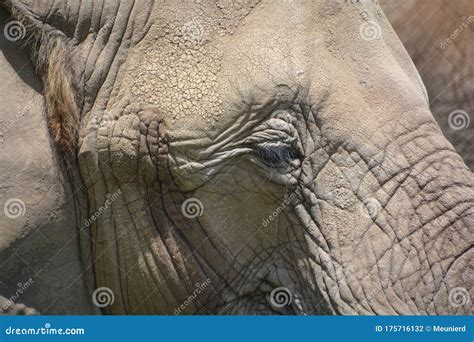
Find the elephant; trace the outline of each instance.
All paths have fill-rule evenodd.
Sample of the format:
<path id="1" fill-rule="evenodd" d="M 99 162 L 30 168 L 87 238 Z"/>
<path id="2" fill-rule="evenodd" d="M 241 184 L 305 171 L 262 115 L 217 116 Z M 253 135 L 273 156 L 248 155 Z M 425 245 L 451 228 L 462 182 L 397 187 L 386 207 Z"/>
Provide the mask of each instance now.
<path id="1" fill-rule="evenodd" d="M 2 93 L 2 201 L 0 294 L 44 314 L 351 315 L 469 314 L 471 310 L 473 254 L 474 192 L 473 175 L 441 131 L 430 110 L 428 95 L 416 68 L 376 1 L 276 0 L 209 1 L 101 0 L 78 1 L 8 0 L 2 3 L 3 36 L 0 68 L 5 85 Z"/>
<path id="2" fill-rule="evenodd" d="M 403 2 L 387 0 L 381 0 L 381 4 L 384 11 L 414 62 L 420 72 L 430 98 L 430 107 L 435 118 L 447 138 L 454 146 L 471 170 L 474 170 L 474 154 L 471 140 L 474 135 L 474 125 L 470 122 L 474 111 L 474 85 L 472 81 L 474 77 L 474 67 L 472 63 L 474 56 L 474 50 L 472 42 L 474 38 L 474 2 L 467 0 L 446 1 L 442 0 L 431 1 L 413 0 Z M 424 18 L 420 22 L 420 15 Z"/>

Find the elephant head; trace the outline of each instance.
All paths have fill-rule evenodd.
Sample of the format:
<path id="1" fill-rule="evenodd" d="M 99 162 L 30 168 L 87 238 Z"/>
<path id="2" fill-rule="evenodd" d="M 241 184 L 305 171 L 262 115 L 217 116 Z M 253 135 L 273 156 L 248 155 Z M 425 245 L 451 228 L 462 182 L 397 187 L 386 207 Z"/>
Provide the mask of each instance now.
<path id="1" fill-rule="evenodd" d="M 180 313 L 226 314 L 433 314 L 466 313 L 469 309 L 454 300 L 472 291 L 473 175 L 443 136 L 430 112 L 426 92 L 413 64 L 376 3 L 371 1 L 160 1 L 52 1 L 10 0 L 9 9 L 26 29 L 31 51 L 44 87 L 45 102 L 51 134 L 72 168 L 77 165 L 87 198 L 88 214 L 79 220 L 81 231 L 89 232 L 96 288 L 106 288 L 115 300 L 104 310 L 109 313 L 145 314 Z"/>

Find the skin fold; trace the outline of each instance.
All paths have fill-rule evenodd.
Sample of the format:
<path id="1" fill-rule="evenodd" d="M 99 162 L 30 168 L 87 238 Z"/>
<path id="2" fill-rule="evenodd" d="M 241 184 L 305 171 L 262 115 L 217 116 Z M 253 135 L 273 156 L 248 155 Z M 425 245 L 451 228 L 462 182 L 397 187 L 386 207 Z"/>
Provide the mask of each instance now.
<path id="1" fill-rule="evenodd" d="M 112 1 L 45 1 L 11 0 L 6 9 L 29 29 L 31 56 L 44 87 L 44 113 L 75 199 L 88 210 L 75 212 L 75 223 L 63 224 L 79 231 L 92 250 L 81 249 L 78 258 L 93 275 L 93 288 L 86 280 L 82 286 L 85 292 L 107 287 L 115 299 L 101 310 L 109 314 L 177 314 L 214 314 L 468 314 L 470 305 L 452 305 L 452 289 L 463 288 L 469 297 L 472 292 L 473 174 L 443 135 L 431 113 L 426 91 L 416 69 L 377 3 L 366 1 L 244 1 L 240 2 Z M 273 290 L 284 287 L 293 299 L 284 306 L 274 305 Z M 366 33 L 367 25 L 384 32 L 374 39 Z"/>
<path id="2" fill-rule="evenodd" d="M 474 170 L 474 151 L 472 141 L 474 133 L 473 115 L 474 109 L 474 66 L 472 62 L 474 58 L 474 2 L 467 0 L 446 1 L 442 0 L 425 1 L 421 0 L 398 1 L 382 0 L 380 4 L 418 69 L 425 84 L 430 98 L 430 107 L 437 122 L 445 135 L 470 168 Z M 454 120 L 455 114 L 449 115 L 458 110 L 458 121 Z"/>

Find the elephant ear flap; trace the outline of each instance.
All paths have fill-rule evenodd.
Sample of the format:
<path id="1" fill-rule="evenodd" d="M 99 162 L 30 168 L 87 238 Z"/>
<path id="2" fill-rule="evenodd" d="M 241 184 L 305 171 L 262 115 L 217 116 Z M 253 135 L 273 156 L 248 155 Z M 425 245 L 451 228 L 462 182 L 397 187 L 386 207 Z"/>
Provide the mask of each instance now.
<path id="1" fill-rule="evenodd" d="M 27 51 L 18 44 L 26 33 L 26 29 L 20 21 L 12 19 L 10 14 L 4 7 L 0 6 L 0 77 L 1 81 L 0 88 L 0 144 L 9 144 L 9 148 L 14 150 L 17 146 L 16 137 L 21 134 L 20 129 L 24 134 L 31 128 L 35 129 L 34 133 L 38 133 L 44 127 L 38 127 L 39 122 L 44 122 L 44 105 L 41 82 L 36 73 Z M 23 137 L 23 139 L 27 138 L 30 143 L 34 141 L 33 131 Z M 37 127 L 32 127 L 33 122 Z"/>
<path id="2" fill-rule="evenodd" d="M 72 155 L 75 149 L 77 139 L 78 115 L 78 108 L 72 81 L 72 74 L 69 68 L 69 60 L 64 36 L 58 31 L 53 30 L 46 32 L 39 28 L 37 20 L 25 13 L 19 8 L 11 6 L 0 6 L 1 22 L 1 44 L 4 57 L 1 68 L 3 73 L 12 73 L 17 75 L 17 82 L 32 86 L 38 92 L 42 93 L 50 133 L 54 141 L 68 156 Z M 12 97 L 10 93 L 15 91 L 16 87 L 4 91 L 0 95 L 2 104 L 11 103 L 15 97 Z M 24 102 L 25 93 L 23 93 L 19 104 Z"/>

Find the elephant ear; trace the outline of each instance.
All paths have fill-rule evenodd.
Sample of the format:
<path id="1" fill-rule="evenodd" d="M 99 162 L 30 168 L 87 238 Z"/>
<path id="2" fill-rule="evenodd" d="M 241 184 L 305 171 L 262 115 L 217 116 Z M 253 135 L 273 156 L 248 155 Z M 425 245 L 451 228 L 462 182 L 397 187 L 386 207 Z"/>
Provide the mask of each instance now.
<path id="1" fill-rule="evenodd" d="M 98 89 L 93 87 L 84 88 L 84 78 L 97 86 L 102 83 L 101 76 L 94 75 L 96 62 L 91 59 L 98 59 L 100 54 L 93 51 L 97 44 L 98 39 L 109 40 L 116 16 L 121 6 L 119 1 L 115 0 L 107 1 L 101 9 L 88 2 L 84 4 L 79 1 L 48 1 L 26 0 L 6 0 L 4 7 L 10 12 L 14 25 L 7 28 L 6 32 L 10 32 L 14 40 L 26 46 L 29 51 L 38 76 L 43 84 L 43 90 L 49 129 L 54 142 L 69 156 L 74 155 L 77 142 L 79 124 L 84 102 L 93 103 Z M 85 70 L 86 61 L 91 61 L 93 66 L 90 70 Z"/>
<path id="2" fill-rule="evenodd" d="M 59 162 L 57 151 L 52 144 L 46 121 L 46 106 L 48 99 L 43 96 L 44 88 L 31 60 L 29 47 L 18 44 L 26 39 L 29 30 L 17 17 L 13 17 L 9 8 L 0 6 L 0 186 L 0 265 L 0 282 L 5 293 L 0 294 L 9 297 L 17 288 L 19 282 L 24 283 L 31 276 L 35 291 L 25 291 L 19 301 L 30 307 L 41 308 L 42 313 L 51 312 L 44 309 L 51 304 L 51 311 L 57 313 L 72 307 L 85 314 L 92 312 L 87 288 L 91 288 L 78 277 L 85 272 L 81 264 L 90 258 L 87 247 L 83 247 L 80 255 L 75 226 L 76 219 L 85 209 L 85 205 L 78 190 L 73 194 L 74 186 L 68 182 Z M 69 288 L 75 278 L 80 279 L 66 296 L 61 292 L 65 289 Z M 37 277 L 33 270 L 41 270 L 41 277 Z M 64 248 L 66 240 L 70 242 L 68 248 Z M 92 275 L 87 272 L 88 279 L 92 279 Z"/>
<path id="3" fill-rule="evenodd" d="M 74 154 L 81 116 L 92 111 L 104 111 L 106 103 L 97 101 L 98 93 L 103 92 L 102 98 L 109 98 L 116 79 L 110 75 L 116 73 L 117 64 L 116 60 L 124 60 L 129 48 L 140 41 L 151 25 L 146 11 L 138 11 L 133 1 L 108 0 L 104 1 L 49 1 L 27 0 L 6 0 L 6 7 L 26 32 L 23 40 L 29 48 L 39 76 L 44 86 L 43 92 L 50 130 L 55 142 L 69 155 Z M 154 0 L 142 0 L 141 8 L 152 8 Z"/>
<path id="4" fill-rule="evenodd" d="M 66 46 L 66 37 L 63 31 L 48 23 L 46 19 L 47 15 L 44 8 L 45 2 L 37 1 L 35 7 L 27 7 L 34 5 L 18 1 L 7 1 L 5 8 L 10 14 L 10 21 L 5 25 L 4 34 L 6 39 L 21 45 L 28 51 L 38 76 L 43 85 L 42 92 L 44 99 L 49 131 L 55 143 L 69 156 L 73 154 L 76 143 L 78 122 L 78 107 L 76 99 L 76 92 L 73 86 L 70 62 Z M 48 20 L 53 24 L 62 22 L 57 16 Z M 43 3 L 43 9 L 38 5 Z"/>
<path id="5" fill-rule="evenodd" d="M 16 43 L 26 34 L 23 26 L 19 21 L 13 20 L 8 12 L 0 6 L 0 27 L 1 31 L 0 38 L 0 77 L 1 81 L 0 102 L 0 145 L 9 145 L 8 151 L 23 147 L 31 147 L 31 143 L 37 142 L 35 132 L 40 140 L 47 138 L 41 130 L 41 123 L 44 123 L 44 108 L 41 83 L 35 72 L 34 67 L 29 58 L 28 52 Z M 20 142 L 15 139 L 18 130 L 27 133 L 24 146 L 19 146 Z M 6 156 L 7 150 L 2 149 L 2 157 Z M 1 165 L 5 165 L 2 161 Z"/>

